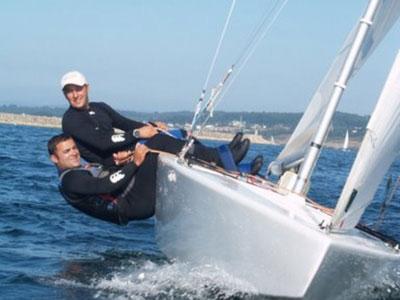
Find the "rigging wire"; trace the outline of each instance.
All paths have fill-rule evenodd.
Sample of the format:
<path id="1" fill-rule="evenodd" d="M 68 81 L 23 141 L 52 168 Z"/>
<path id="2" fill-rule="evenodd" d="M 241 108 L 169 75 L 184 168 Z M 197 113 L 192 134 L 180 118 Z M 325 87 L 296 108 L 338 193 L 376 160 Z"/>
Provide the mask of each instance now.
<path id="1" fill-rule="evenodd" d="M 264 15 L 262 20 L 259 26 L 255 29 L 251 35 L 251 38 L 248 44 L 242 52 L 238 59 L 236 60 L 237 64 L 236 66 L 237 70 L 234 74 L 224 90 L 222 90 L 224 85 L 232 71 L 235 66 L 234 64 L 228 71 L 227 74 L 224 78 L 224 80 L 220 82 L 216 88 L 219 90 L 216 97 L 211 96 L 209 102 L 205 105 L 206 111 L 210 112 L 205 118 L 200 127 L 199 132 L 200 132 L 208 121 L 211 116 L 212 118 L 212 113 L 217 104 L 220 102 L 229 90 L 233 83 L 249 60 L 253 54 L 259 44 L 272 27 L 275 22 L 288 1 L 289 0 L 284 0 L 281 5 L 277 8 L 279 0 L 275 4 L 272 9 L 268 10 Z"/>
<path id="2" fill-rule="evenodd" d="M 275 22 L 286 4 L 289 0 L 285 0 L 282 4 L 277 10 L 274 14 L 271 20 L 267 25 L 264 30 L 260 33 L 258 37 L 254 39 L 255 41 L 251 47 L 249 47 L 249 50 L 246 56 L 244 56 L 243 60 L 239 66 L 238 66 L 237 70 L 225 89 L 222 93 L 220 97 L 218 102 L 220 102 L 225 95 L 229 90 L 233 83 L 241 72 L 253 54 L 260 43 L 272 27 Z"/>
<path id="3" fill-rule="evenodd" d="M 267 22 L 271 17 L 273 12 L 280 1 L 281 0 L 277 0 L 274 4 L 266 8 L 260 20 L 261 20 L 259 24 L 258 24 L 248 36 L 246 40 L 247 40 L 245 46 L 238 56 L 238 57 L 233 65 L 237 65 L 245 55 L 247 53 L 253 42 L 257 37 Z"/>
<path id="4" fill-rule="evenodd" d="M 395 194 L 400 184 L 400 177 L 399 175 L 394 183 L 393 184 L 392 176 L 390 176 L 387 182 L 386 187 L 386 195 L 381 205 L 378 217 L 374 225 L 373 224 L 373 229 L 377 231 L 381 225 L 384 219 L 384 216 L 387 208 L 395 196 Z"/>
<path id="5" fill-rule="evenodd" d="M 236 0 L 232 0 L 231 6 L 227 17 L 221 34 L 214 56 L 207 75 L 205 82 L 203 86 L 203 90 L 206 90 L 210 78 L 212 73 L 215 66 L 216 61 L 219 54 L 228 26 L 230 22 L 231 17 L 233 13 L 234 7 L 235 9 Z"/>
<path id="6" fill-rule="evenodd" d="M 197 119 L 197 117 L 201 110 L 201 105 L 204 99 L 210 78 L 215 66 L 216 61 L 220 52 L 221 47 L 232 15 L 236 4 L 236 0 L 232 0 L 228 15 L 225 22 L 218 44 L 211 63 L 208 72 L 206 79 L 203 85 L 203 86 L 193 118 L 191 128 L 191 133 L 193 131 L 195 123 Z"/>
<path id="7" fill-rule="evenodd" d="M 198 132 L 200 133 L 209 119 L 213 114 L 214 109 L 224 96 L 229 89 L 236 78 L 250 58 L 261 41 L 265 36 L 277 19 L 288 0 L 284 0 L 280 7 L 276 11 L 277 4 L 280 0 L 277 0 L 272 8 L 264 13 L 260 23 L 253 31 L 250 36 L 249 41 L 235 62 L 226 73 L 222 81 L 220 81 L 216 87 L 211 90 L 209 99 L 205 105 L 202 105 L 210 77 L 215 65 L 227 29 L 235 6 L 236 0 L 232 0 L 232 3 L 215 53 L 209 70 L 199 99 L 193 117 L 190 130 L 188 133 L 188 138 L 186 143 L 179 155 L 182 162 L 186 154 L 195 142 L 192 135 L 196 124 L 202 114 L 205 114 L 204 120 L 201 125 Z M 236 63 L 239 66 L 237 71 L 224 91 L 223 88 L 233 71 Z"/>

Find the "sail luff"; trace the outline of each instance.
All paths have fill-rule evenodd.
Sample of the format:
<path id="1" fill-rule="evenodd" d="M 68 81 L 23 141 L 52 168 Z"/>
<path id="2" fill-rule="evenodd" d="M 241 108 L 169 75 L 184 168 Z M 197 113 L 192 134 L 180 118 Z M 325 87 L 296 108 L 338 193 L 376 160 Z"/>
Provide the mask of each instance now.
<path id="1" fill-rule="evenodd" d="M 379 2 L 379 0 L 371 0 L 366 11 L 365 15 L 361 18 L 359 27 L 356 34 L 350 50 L 347 56 L 342 69 L 339 75 L 337 82 L 334 83 L 334 89 L 329 101 L 323 117 L 315 136 L 310 145 L 307 152 L 303 163 L 302 163 L 294 189 L 294 192 L 299 193 L 303 193 L 316 164 L 322 147 L 325 141 L 337 107 L 349 80 L 364 42 L 368 31 L 373 21 Z"/>
<path id="2" fill-rule="evenodd" d="M 366 208 L 371 202 L 380 182 L 394 160 L 397 156 L 400 149 L 400 135 L 398 131 L 400 124 L 400 51 L 397 56 L 367 127 L 367 131 L 338 202 L 332 220 L 332 228 L 341 230 L 350 229 L 356 226 Z"/>

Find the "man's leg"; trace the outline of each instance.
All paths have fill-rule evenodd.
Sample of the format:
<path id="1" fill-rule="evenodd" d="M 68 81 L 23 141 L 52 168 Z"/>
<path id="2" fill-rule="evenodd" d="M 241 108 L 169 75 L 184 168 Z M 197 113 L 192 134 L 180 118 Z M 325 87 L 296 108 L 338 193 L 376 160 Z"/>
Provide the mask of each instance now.
<path id="1" fill-rule="evenodd" d="M 123 219 L 132 220 L 139 220 L 146 219 L 154 215 L 155 210 L 156 192 L 156 186 L 157 154 L 149 153 L 135 175 L 134 180 L 121 195 L 118 200 L 119 206 L 119 212 Z"/>
<path id="2" fill-rule="evenodd" d="M 146 142 L 146 146 L 152 149 L 157 150 L 163 151 L 174 154 L 178 154 L 182 149 L 185 144 L 185 141 L 173 138 L 167 135 L 157 134 L 151 138 Z M 195 143 L 192 150 L 191 150 L 190 154 L 197 158 L 201 159 L 205 161 L 219 163 L 219 156 L 218 151 L 214 148 L 206 146 L 200 143 Z"/>

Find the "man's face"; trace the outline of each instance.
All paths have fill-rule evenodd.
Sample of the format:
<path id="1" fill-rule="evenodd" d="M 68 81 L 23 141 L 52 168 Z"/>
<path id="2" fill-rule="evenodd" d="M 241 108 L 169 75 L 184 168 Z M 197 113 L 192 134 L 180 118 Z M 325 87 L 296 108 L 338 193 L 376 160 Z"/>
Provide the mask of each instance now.
<path id="1" fill-rule="evenodd" d="M 88 107 L 88 93 L 89 89 L 88 85 L 81 86 L 70 84 L 66 86 L 65 87 L 63 91 L 65 96 L 69 102 L 72 107 L 76 109 L 87 109 Z"/>
<path id="2" fill-rule="evenodd" d="M 51 159 L 61 170 L 68 169 L 78 167 L 80 166 L 80 154 L 78 149 L 73 139 L 69 139 L 64 141 L 57 144 L 55 153 L 51 155 Z"/>

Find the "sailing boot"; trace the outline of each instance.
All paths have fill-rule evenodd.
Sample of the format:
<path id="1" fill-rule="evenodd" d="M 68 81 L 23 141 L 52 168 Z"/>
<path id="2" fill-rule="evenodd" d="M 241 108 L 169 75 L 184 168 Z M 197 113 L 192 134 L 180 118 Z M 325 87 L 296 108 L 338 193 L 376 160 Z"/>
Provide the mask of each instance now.
<path id="1" fill-rule="evenodd" d="M 250 140 L 247 138 L 245 138 L 245 139 L 235 145 L 235 146 L 231 148 L 232 155 L 234 160 L 236 164 L 240 163 L 244 158 L 246 155 L 250 147 Z"/>
<path id="2" fill-rule="evenodd" d="M 251 162 L 247 163 L 243 163 L 238 165 L 238 170 L 243 173 L 247 173 L 253 175 L 257 175 L 263 166 L 264 160 L 262 155 L 257 155 Z"/>
<path id="3" fill-rule="evenodd" d="M 250 173 L 252 175 L 257 175 L 260 171 L 264 163 L 264 159 L 262 155 L 257 155 L 253 160 L 250 165 L 251 165 L 249 174 Z"/>
<path id="4" fill-rule="evenodd" d="M 237 165 L 245 156 L 249 150 L 250 142 L 247 138 L 242 141 L 240 141 L 242 134 L 238 133 L 229 144 L 225 144 L 215 148 L 208 147 L 199 143 L 194 143 L 187 153 L 188 157 L 192 157 L 200 159 L 208 162 L 212 162 L 223 168 L 227 170 L 234 171 L 238 171 Z"/>
<path id="5" fill-rule="evenodd" d="M 229 147 L 232 149 L 238 146 L 240 142 L 241 142 L 243 137 L 243 133 L 241 132 L 237 132 L 229 144 Z"/>
<path id="6" fill-rule="evenodd" d="M 250 140 L 246 138 L 242 141 L 238 142 L 231 147 L 232 143 L 228 144 L 229 145 L 224 144 L 216 148 L 219 158 L 217 161 L 217 165 L 218 165 L 229 171 L 238 171 L 237 164 L 244 158 L 248 151 L 250 146 Z"/>

